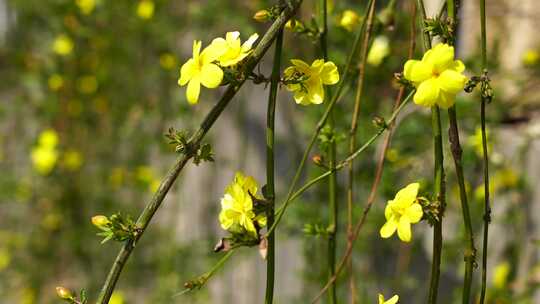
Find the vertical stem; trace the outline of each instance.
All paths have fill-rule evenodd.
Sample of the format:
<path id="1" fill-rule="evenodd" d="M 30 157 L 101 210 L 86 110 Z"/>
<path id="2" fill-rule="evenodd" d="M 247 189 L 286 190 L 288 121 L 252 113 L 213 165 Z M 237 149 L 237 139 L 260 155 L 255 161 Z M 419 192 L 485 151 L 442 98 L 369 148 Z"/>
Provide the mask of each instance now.
<path id="1" fill-rule="evenodd" d="M 283 30 L 281 29 L 276 39 L 270 90 L 268 103 L 267 116 L 266 143 L 266 178 L 265 197 L 268 203 L 267 216 L 267 227 L 271 227 L 274 224 L 275 210 L 274 161 L 274 139 L 275 111 L 277 94 L 280 77 L 280 69 L 282 52 L 283 38 Z M 267 275 L 266 288 L 265 303 L 269 304 L 273 303 L 274 278 L 275 270 L 275 234 L 270 234 L 267 239 L 268 243 L 267 254 Z"/>
<path id="2" fill-rule="evenodd" d="M 328 229 L 328 250 L 327 257 L 328 277 L 332 278 L 335 272 L 336 248 L 336 239 L 338 220 L 338 208 L 336 200 L 337 181 L 336 177 L 336 173 L 335 171 L 330 174 L 328 181 L 328 206 L 330 211 Z M 319 0 L 320 40 L 320 45 L 323 57 L 326 62 L 328 59 L 327 36 L 327 0 Z M 329 164 L 330 168 L 334 168 L 336 161 L 336 145 L 333 138 L 329 150 Z M 336 285 L 334 284 L 330 287 L 329 296 L 329 303 L 333 304 L 337 302 L 336 293 Z M 330 128 L 330 132 L 334 133 L 334 111 L 332 110 L 329 114 L 328 125 Z"/>
<path id="3" fill-rule="evenodd" d="M 433 254 L 431 272 L 430 287 L 428 297 L 428 304 L 433 304 L 437 303 L 438 291 L 440 275 L 440 271 L 442 247 L 442 222 L 446 203 L 445 198 L 444 160 L 442 148 L 442 136 L 440 114 L 439 107 L 436 105 L 432 107 L 432 124 L 434 144 L 434 188 L 435 198 L 439 205 L 438 209 L 439 219 L 434 226 L 433 249 Z M 423 0 L 417 0 L 418 7 L 420 8 L 422 16 L 422 30 L 424 33 L 424 46 L 426 50 L 431 48 L 431 38 L 429 33 L 424 31 L 424 21 L 427 17 Z"/>
<path id="4" fill-rule="evenodd" d="M 484 222 L 483 244 L 482 263 L 482 279 L 480 300 L 480 304 L 483 304 L 485 300 L 486 290 L 487 262 L 488 238 L 488 229 L 491 218 L 490 196 L 489 189 L 489 162 L 487 144 L 486 129 L 485 108 L 487 101 L 482 91 L 481 96 L 481 126 L 483 151 L 484 173 L 484 201 L 485 205 Z M 487 75 L 487 48 L 486 27 L 486 23 L 485 0 L 480 0 L 481 38 L 482 68 L 484 75 Z"/>
<path id="5" fill-rule="evenodd" d="M 456 105 L 455 105 L 448 109 L 449 123 L 449 139 L 457 177 L 460 194 L 460 199 L 463 219 L 464 223 L 467 242 L 467 247 L 464 252 L 465 270 L 463 285 L 462 304 L 470 304 L 470 299 L 471 289 L 476 252 L 474 244 L 474 238 L 472 228 L 472 223 L 465 184 L 462 161 L 462 149 L 460 143 L 459 133 L 456 110 Z M 458 8 L 455 4 L 455 0 L 447 0 L 447 9 L 448 17 L 453 21 L 454 29 L 457 29 L 457 15 Z M 451 40 L 455 42 L 455 37 Z"/>
<path id="6" fill-rule="evenodd" d="M 363 42 L 360 56 L 359 71 L 355 101 L 349 136 L 349 154 L 352 154 L 356 148 L 356 136 L 361 103 L 361 99 L 365 75 L 365 68 L 371 33 L 372 32 L 374 15 L 376 0 L 374 0 L 368 8 L 368 18 L 366 22 L 366 30 L 363 38 Z M 347 239 L 348 243 L 352 242 L 353 226 L 353 219 L 352 219 L 354 195 L 353 189 L 354 185 L 354 168 L 353 161 L 350 161 L 348 168 L 348 178 L 347 201 Z M 352 256 L 347 263 L 351 296 L 351 303 L 355 303 L 355 288 L 352 261 Z"/>

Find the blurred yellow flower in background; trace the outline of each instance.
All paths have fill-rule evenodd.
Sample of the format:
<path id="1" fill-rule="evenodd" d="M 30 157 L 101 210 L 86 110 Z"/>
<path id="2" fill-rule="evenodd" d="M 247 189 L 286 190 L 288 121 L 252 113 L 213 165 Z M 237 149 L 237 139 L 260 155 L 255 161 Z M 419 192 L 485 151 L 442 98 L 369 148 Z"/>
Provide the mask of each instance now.
<path id="1" fill-rule="evenodd" d="M 480 126 L 479 126 L 477 127 L 476 127 L 474 135 L 469 136 L 467 140 L 467 144 L 471 146 L 474 150 L 478 157 L 483 157 L 483 146 L 482 131 Z M 490 131 L 486 130 L 486 136 L 488 155 L 491 154 L 491 153 L 493 146 L 490 140 L 489 139 L 489 135 Z"/>
<path id="2" fill-rule="evenodd" d="M 384 296 L 381 294 L 379 294 L 378 297 L 378 304 L 394 304 L 398 303 L 399 297 L 398 295 L 395 295 L 391 298 L 387 300 L 385 300 Z"/>
<path id="3" fill-rule="evenodd" d="M 310 65 L 303 61 L 296 59 L 291 60 L 293 66 L 287 67 L 284 72 L 284 79 L 290 83 L 286 85 L 287 90 L 294 92 L 294 98 L 297 104 L 307 105 L 312 104 L 319 104 L 323 103 L 325 96 L 324 88 L 323 85 L 332 85 L 338 83 L 340 78 L 338 70 L 335 64 L 330 61 L 325 62 L 323 59 L 317 59 Z"/>
<path id="4" fill-rule="evenodd" d="M 46 175 L 50 173 L 54 168 L 58 159 L 58 152 L 56 148 L 58 141 L 58 137 L 57 132 L 51 129 L 47 129 L 40 134 L 38 138 L 38 144 L 32 149 L 31 154 L 31 159 L 35 170 L 42 175 Z"/>
<path id="5" fill-rule="evenodd" d="M 173 54 L 169 53 L 164 53 L 160 55 L 159 60 L 160 65 L 163 69 L 168 70 L 172 70 L 177 64 L 177 60 L 175 56 Z"/>
<path id="6" fill-rule="evenodd" d="M 125 168 L 121 167 L 116 167 L 111 170 L 109 177 L 109 182 L 113 188 L 117 188 L 123 185 L 124 184 L 127 173 Z"/>
<path id="7" fill-rule="evenodd" d="M 124 304 L 125 302 L 125 298 L 123 292 L 119 291 L 114 291 L 110 299 L 109 304 Z"/>
<path id="8" fill-rule="evenodd" d="M 76 4 L 79 8 L 82 13 L 82 14 L 87 15 L 91 13 L 94 9 L 96 4 L 96 0 L 76 0 Z"/>
<path id="9" fill-rule="evenodd" d="M 367 57 L 367 63 L 371 65 L 376 66 L 380 65 L 385 57 L 386 57 L 390 54 L 389 39 L 385 36 L 377 36 L 374 40 L 371 47 Z"/>
<path id="10" fill-rule="evenodd" d="M 412 82 L 417 89 L 413 99 L 416 104 L 428 107 L 437 105 L 445 109 L 449 108 L 455 104 L 455 97 L 465 86 L 467 79 L 463 74 L 465 67 L 462 61 L 458 60 L 454 60 L 454 48 L 448 44 L 440 43 L 425 53 L 421 61 L 417 60 L 409 60 L 405 63 L 404 70 L 404 78 Z"/>
<path id="11" fill-rule="evenodd" d="M 77 87 L 79 91 L 80 92 L 84 94 L 92 94 L 96 92 L 98 88 L 98 82 L 95 76 L 93 75 L 85 75 L 81 77 L 80 77 L 77 82 Z"/>
<path id="12" fill-rule="evenodd" d="M 48 86 L 51 91 L 57 91 L 63 86 L 64 82 L 63 78 L 61 75 L 57 74 L 52 74 L 48 79 Z"/>
<path id="13" fill-rule="evenodd" d="M 533 66 L 539 63 L 540 61 L 540 52 L 534 49 L 529 49 L 523 54 L 522 61 L 524 65 L 529 66 Z"/>
<path id="14" fill-rule="evenodd" d="M 181 68 L 178 84 L 181 86 L 187 85 L 186 96 L 189 103 L 194 104 L 198 102 L 201 84 L 208 88 L 215 88 L 219 86 L 223 78 L 223 72 L 220 67 L 214 63 L 225 50 L 212 44 L 206 48 L 201 52 L 202 41 L 194 41 L 193 46 L 193 57 L 183 64 Z"/>
<path id="15" fill-rule="evenodd" d="M 1 271 L 7 268 L 9 265 L 11 261 L 11 256 L 9 252 L 6 248 L 0 247 L 0 271 Z"/>
<path id="16" fill-rule="evenodd" d="M 339 25 L 349 31 L 353 31 L 356 26 L 360 23 L 360 18 L 358 14 L 352 10 L 345 10 L 342 14 L 340 19 L 339 21 Z"/>
<path id="17" fill-rule="evenodd" d="M 510 263 L 506 261 L 505 261 L 501 263 L 497 265 L 496 265 L 493 271 L 493 286 L 498 289 L 500 289 L 505 288 L 511 269 Z"/>
<path id="18" fill-rule="evenodd" d="M 257 237 L 257 230 L 254 223 L 257 223 L 261 227 L 266 226 L 266 218 L 264 214 L 256 215 L 253 209 L 253 201 L 251 195 L 257 198 L 261 197 L 257 195 L 258 185 L 254 178 L 250 176 L 245 176 L 240 172 L 236 172 L 233 183 L 226 187 L 224 196 L 221 200 L 221 205 L 222 209 L 219 215 L 219 219 L 222 229 L 235 233 L 241 233 L 245 231 L 253 237 Z"/>
<path id="19" fill-rule="evenodd" d="M 55 39 L 52 47 L 54 52 L 59 55 L 64 56 L 71 54 L 74 47 L 73 41 L 66 35 L 64 34 L 59 34 Z"/>
<path id="20" fill-rule="evenodd" d="M 423 215 L 423 211 L 421 205 L 417 202 L 417 198 L 419 187 L 419 183 L 411 183 L 397 193 L 393 200 L 388 201 L 385 211 L 385 217 L 387 221 L 380 230 L 381 237 L 388 238 L 392 236 L 397 229 L 399 239 L 405 242 L 409 242 L 412 236 L 411 229 L 411 224 L 418 223 L 421 219 Z"/>
<path id="21" fill-rule="evenodd" d="M 154 2 L 149 0 L 142 0 L 138 3 L 136 12 L 139 17 L 146 20 L 152 18 L 154 14 L 155 6 Z"/>
<path id="22" fill-rule="evenodd" d="M 221 50 L 221 54 L 218 58 L 219 64 L 224 67 L 231 66 L 235 65 L 240 62 L 245 58 L 251 53 L 253 44 L 258 38 L 258 34 L 252 34 L 242 45 L 240 35 L 241 34 L 237 31 L 233 32 L 226 32 L 226 38 L 217 38 L 212 41 L 211 46 L 217 50 Z"/>
<path id="23" fill-rule="evenodd" d="M 71 171 L 75 171 L 79 170 L 83 163 L 83 157 L 81 153 L 77 150 L 73 149 L 70 149 L 65 152 L 64 151 L 63 160 L 63 164 L 67 170 Z"/>

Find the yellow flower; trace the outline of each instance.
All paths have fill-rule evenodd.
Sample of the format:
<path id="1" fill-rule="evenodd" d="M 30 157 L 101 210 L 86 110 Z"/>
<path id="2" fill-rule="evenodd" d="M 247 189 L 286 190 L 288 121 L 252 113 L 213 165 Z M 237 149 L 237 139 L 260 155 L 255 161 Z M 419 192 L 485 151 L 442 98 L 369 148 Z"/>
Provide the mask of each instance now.
<path id="1" fill-rule="evenodd" d="M 215 88 L 219 86 L 223 78 L 223 72 L 220 67 L 213 63 L 225 51 L 212 45 L 210 45 L 201 52 L 201 41 L 194 41 L 193 46 L 193 58 L 189 59 L 186 63 L 182 65 L 178 82 L 179 86 L 187 85 L 186 95 L 189 103 L 194 104 L 198 102 L 201 84 L 208 88 Z"/>
<path id="2" fill-rule="evenodd" d="M 522 60 L 524 65 L 529 66 L 533 66 L 537 64 L 540 60 L 540 53 L 536 50 L 532 49 L 528 49 L 523 55 Z"/>
<path id="3" fill-rule="evenodd" d="M 65 152 L 63 156 L 63 163 L 66 168 L 70 171 L 76 171 L 82 166 L 83 162 L 83 158 L 82 154 L 78 151 L 74 149 L 70 149 Z"/>
<path id="4" fill-rule="evenodd" d="M 57 91 L 63 86 L 64 82 L 63 78 L 61 75 L 57 74 L 52 74 L 48 79 L 48 85 L 51 91 Z"/>
<path id="5" fill-rule="evenodd" d="M 482 132 L 481 127 L 477 127 L 473 136 L 468 137 L 467 141 L 470 146 L 472 146 L 475 152 L 479 157 L 483 157 L 483 147 Z M 492 146 L 493 146 L 491 142 L 489 140 L 489 134 L 488 130 L 486 130 L 486 134 L 487 146 L 488 154 L 491 154 Z"/>
<path id="6" fill-rule="evenodd" d="M 66 35 L 64 34 L 60 34 L 62 35 L 57 36 L 53 43 L 53 51 L 57 54 L 63 56 L 67 56 L 67 55 L 71 54 L 72 51 L 74 46 L 72 40 Z"/>
<path id="7" fill-rule="evenodd" d="M 86 15 L 90 14 L 94 10 L 96 3 L 96 1 L 94 0 L 76 0 L 76 3 L 80 10 L 81 10 L 82 14 Z"/>
<path id="8" fill-rule="evenodd" d="M 399 297 L 398 295 L 395 295 L 391 298 L 385 301 L 384 295 L 380 294 L 378 296 L 378 304 L 394 304 L 398 303 Z"/>
<path id="9" fill-rule="evenodd" d="M 47 129 L 43 131 L 39 134 L 38 141 L 38 145 L 42 147 L 51 148 L 55 148 L 58 143 L 58 136 L 55 130 L 51 129 Z"/>
<path id="10" fill-rule="evenodd" d="M 138 3 L 137 10 L 137 15 L 142 19 L 150 19 L 153 17 L 154 13 L 155 6 L 153 1 L 147 0 L 143 0 Z"/>
<path id="11" fill-rule="evenodd" d="M 222 209 L 219 215 L 219 220 L 222 228 L 231 232 L 239 233 L 246 231 L 253 236 L 257 236 L 256 224 L 260 227 L 264 227 L 266 224 L 266 218 L 263 214 L 259 215 L 256 215 L 253 209 L 253 201 L 251 195 L 257 198 L 261 198 L 257 195 L 258 185 L 252 176 L 245 176 L 241 173 L 237 172 L 233 182 L 225 190 L 225 194 L 221 201 L 221 205 Z"/>
<path id="12" fill-rule="evenodd" d="M 110 299 L 109 304 L 124 304 L 125 302 L 125 298 L 123 292 L 119 291 L 114 291 Z"/>
<path id="13" fill-rule="evenodd" d="M 374 40 L 367 57 L 367 62 L 371 65 L 376 66 L 380 65 L 382 61 L 385 57 L 389 55 L 390 51 L 389 44 L 389 39 L 385 36 L 377 36 Z"/>
<path id="14" fill-rule="evenodd" d="M 349 31 L 353 31 L 355 27 L 359 24 L 360 20 L 360 18 L 357 13 L 351 10 L 345 10 L 342 14 L 339 22 L 340 26 L 344 28 Z"/>
<path id="15" fill-rule="evenodd" d="M 219 64 L 224 67 L 232 66 L 240 62 L 245 58 L 251 53 L 253 44 L 258 38 L 258 34 L 254 34 L 249 37 L 243 44 L 241 43 L 240 34 L 237 30 L 234 32 L 227 32 L 225 39 L 221 38 L 217 38 L 212 41 L 211 46 L 217 50 L 219 50 L 222 52 L 218 58 Z"/>
<path id="16" fill-rule="evenodd" d="M 398 235 L 401 240 L 408 243 L 411 239 L 411 224 L 418 223 L 421 219 L 423 215 L 423 211 L 421 205 L 416 200 L 419 188 L 419 183 L 412 183 L 399 191 L 393 200 L 388 201 L 385 211 L 385 217 L 387 221 L 380 230 L 381 237 L 388 238 L 393 235 L 396 230 L 398 231 Z"/>
<path id="17" fill-rule="evenodd" d="M 31 155 L 31 159 L 34 167 L 39 174 L 45 175 L 49 174 L 54 168 L 56 164 L 58 158 L 58 154 L 56 150 L 51 148 L 41 147 L 38 146 L 32 149 Z"/>
<path id="18" fill-rule="evenodd" d="M 417 90 L 414 96 L 414 103 L 428 107 L 437 105 L 445 109 L 450 108 L 455 102 L 455 97 L 464 87 L 468 79 L 462 74 L 465 69 L 463 62 L 459 60 L 454 60 L 454 48 L 446 44 L 437 44 L 436 46 L 425 53 L 421 61 L 417 60 L 409 60 L 405 63 L 404 70 L 404 77 L 413 83 Z"/>
<path id="19" fill-rule="evenodd" d="M 494 268 L 493 273 L 493 284 L 495 288 L 501 289 L 505 287 L 508 277 L 509 273 L 510 275 L 511 268 L 510 264 L 506 261 L 504 262 L 499 264 Z"/>
<path id="20" fill-rule="evenodd" d="M 310 67 L 304 60 L 292 59 L 291 61 L 293 65 L 285 69 L 284 73 L 285 79 L 291 81 L 286 87 L 289 91 L 294 92 L 294 98 L 297 104 L 307 105 L 312 104 L 321 104 L 324 100 L 324 90 L 323 85 L 331 85 L 336 84 L 339 80 L 339 73 L 335 64 L 330 61 L 326 62 L 322 59 L 315 60 Z"/>

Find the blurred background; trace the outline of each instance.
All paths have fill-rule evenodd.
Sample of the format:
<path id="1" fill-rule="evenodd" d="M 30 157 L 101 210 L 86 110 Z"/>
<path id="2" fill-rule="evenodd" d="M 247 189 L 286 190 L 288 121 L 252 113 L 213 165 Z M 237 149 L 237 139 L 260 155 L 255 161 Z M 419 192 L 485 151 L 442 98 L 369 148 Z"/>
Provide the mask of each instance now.
<path id="1" fill-rule="evenodd" d="M 91 215 L 119 212 L 136 218 L 177 156 L 163 135 L 170 126 L 194 130 L 223 90 L 204 90 L 198 105 L 188 106 L 184 88 L 178 87 L 179 68 L 191 55 L 192 40 L 199 39 L 205 44 L 228 31 L 240 30 L 243 39 L 256 32 L 262 35 L 268 26 L 252 20 L 255 11 L 272 6 L 273 1 L 107 0 L 0 0 L 0 245 L 0 303 L 58 303 L 54 286 L 88 290 L 92 303 L 121 245 L 112 241 L 101 245 L 97 229 L 90 224 Z M 267 89 L 250 83 L 245 85 L 208 134 L 216 155 L 216 162 L 188 166 L 179 178 L 125 268 L 111 303 L 261 303 L 264 295 L 265 264 L 255 249 L 241 249 L 202 290 L 173 298 L 186 281 L 208 270 L 220 257 L 211 248 L 225 233 L 218 225 L 219 200 L 237 170 L 242 170 L 264 184 L 265 119 Z M 488 6 L 489 62 L 496 99 L 488 106 L 493 218 L 490 234 L 488 303 L 540 304 L 540 35 L 540 9 L 535 0 L 491 0 Z M 412 181 L 420 181 L 425 192 L 431 189 L 432 157 L 429 112 L 411 105 L 402 113 L 391 146 L 376 203 L 354 248 L 353 263 L 360 303 L 375 303 L 377 293 L 400 294 L 402 304 L 424 303 L 427 292 L 431 252 L 431 228 L 425 223 L 414 226 L 414 241 L 409 245 L 379 238 L 378 231 L 384 222 L 383 205 L 401 188 Z M 326 240 L 303 234 L 303 225 L 327 223 L 326 186 L 315 187 L 292 205 L 278 231 L 276 303 L 306 303 L 319 291 L 326 276 Z M 377 130 L 370 122 L 374 115 L 388 116 L 397 93 L 392 74 L 401 70 L 407 56 L 413 1 L 398 1 L 393 29 L 379 27 L 377 35 L 386 37 L 384 56 L 369 63 L 359 133 L 360 143 Z M 277 202 L 285 193 L 305 145 L 324 107 L 296 105 L 290 94 L 282 90 L 277 98 Z M 479 98 L 476 94 L 461 94 L 457 102 L 476 245 L 480 262 L 483 202 Z M 460 303 L 463 272 L 464 230 L 451 156 L 445 142 L 448 197 L 440 304 Z M 468 75 L 480 74 L 478 8 L 475 1 L 463 1 L 458 43 L 458 56 L 465 61 Z M 342 18 L 346 9 L 362 16 L 366 1 L 334 1 L 330 19 L 330 58 L 342 68 L 354 34 Z M 355 219 L 359 217 L 373 178 L 379 142 L 356 161 Z M 311 39 L 288 32 L 285 36 L 285 62 L 294 57 L 310 62 L 319 56 Z M 336 110 L 337 130 L 347 135 L 355 89 L 349 89 Z M 346 191 L 339 191 L 340 219 L 339 256 L 345 247 Z M 298 17 L 306 23 L 312 18 L 317 2 L 305 0 Z M 348 292 L 345 274 L 338 291 L 343 303 L 347 302 Z M 272 59 L 269 51 L 259 68 L 269 76 Z M 439 11 L 440 1 L 426 1 L 429 12 Z M 322 173 L 318 167 L 310 166 L 303 178 Z M 347 154 L 345 138 L 337 151 L 341 159 Z M 476 270 L 474 295 L 479 293 L 480 272 Z M 340 190 L 346 186 L 346 174 L 339 173 Z M 422 54 L 419 41 L 415 57 Z M 388 3 L 378 0 L 380 10 Z"/>

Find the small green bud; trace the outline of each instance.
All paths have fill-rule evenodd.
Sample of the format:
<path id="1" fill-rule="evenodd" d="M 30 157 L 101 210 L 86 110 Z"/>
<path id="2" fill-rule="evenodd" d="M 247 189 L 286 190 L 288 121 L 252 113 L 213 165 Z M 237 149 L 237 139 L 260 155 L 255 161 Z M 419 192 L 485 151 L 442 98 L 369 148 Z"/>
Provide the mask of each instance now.
<path id="1" fill-rule="evenodd" d="M 99 228 L 101 228 L 109 224 L 110 222 L 108 218 L 106 216 L 102 215 L 95 215 L 97 216 L 93 216 L 91 219 L 93 225 Z"/>
<path id="2" fill-rule="evenodd" d="M 59 287 L 56 287 L 56 292 L 58 297 L 65 300 L 72 300 L 74 297 L 69 289 L 66 288 L 61 286 L 57 286 Z"/>
<path id="3" fill-rule="evenodd" d="M 387 124 L 383 117 L 377 116 L 375 116 L 372 121 L 374 125 L 380 128 L 387 128 Z"/>
<path id="4" fill-rule="evenodd" d="M 313 163 L 317 165 L 318 166 L 324 166 L 323 159 L 323 157 L 321 155 L 317 154 L 312 157 L 312 159 Z"/>

